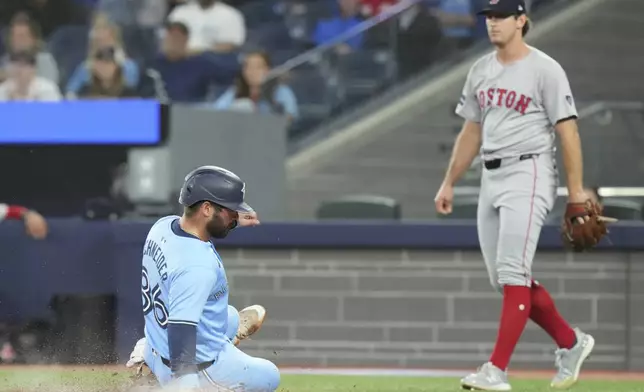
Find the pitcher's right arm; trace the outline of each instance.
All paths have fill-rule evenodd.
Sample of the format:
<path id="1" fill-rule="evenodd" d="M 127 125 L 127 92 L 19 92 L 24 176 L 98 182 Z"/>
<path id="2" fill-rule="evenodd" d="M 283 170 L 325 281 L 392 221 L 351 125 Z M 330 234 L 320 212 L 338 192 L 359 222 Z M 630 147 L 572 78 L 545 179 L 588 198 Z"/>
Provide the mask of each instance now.
<path id="1" fill-rule="evenodd" d="M 456 114 L 465 119 L 465 122 L 456 140 L 448 168 L 443 183 L 444 186 L 453 186 L 458 179 L 468 170 L 480 150 L 482 138 L 482 131 L 481 127 L 482 115 L 476 88 L 476 73 L 475 69 L 480 62 L 476 62 L 472 67 L 468 73 L 459 102 L 455 110 Z"/>
<path id="2" fill-rule="evenodd" d="M 480 124 L 469 120 L 466 120 L 461 130 L 456 139 L 446 174 L 442 184 L 450 186 L 454 185 L 470 167 L 475 157 L 479 154 L 481 143 L 481 128 Z"/>

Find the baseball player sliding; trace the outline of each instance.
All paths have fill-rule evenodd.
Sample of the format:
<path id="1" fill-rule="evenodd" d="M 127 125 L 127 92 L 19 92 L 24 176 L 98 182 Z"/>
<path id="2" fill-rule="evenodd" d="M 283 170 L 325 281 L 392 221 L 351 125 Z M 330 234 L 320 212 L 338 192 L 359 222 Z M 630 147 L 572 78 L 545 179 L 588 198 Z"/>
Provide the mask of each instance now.
<path id="1" fill-rule="evenodd" d="M 277 390 L 281 377 L 276 366 L 267 360 L 248 356 L 235 346 L 260 328 L 265 316 L 265 309 L 257 304 L 239 312 L 228 304 L 229 290 L 224 265 L 211 239 L 223 238 L 237 226 L 251 226 L 259 224 L 257 216 L 245 201 L 245 184 L 237 175 L 225 169 L 213 166 L 202 166 L 188 174 L 181 190 L 179 201 L 184 207 L 183 216 L 170 216 L 159 219 L 151 228 L 143 248 L 142 269 L 142 297 L 145 326 L 145 338 L 138 341 L 128 366 L 144 361 L 162 386 L 180 390 L 198 388 L 221 391 L 270 392 Z"/>
<path id="2" fill-rule="evenodd" d="M 550 386 L 563 390 L 576 383 L 583 363 L 592 352 L 595 342 L 592 336 L 570 326 L 558 311 L 547 289 L 532 278 L 532 264 L 542 226 L 555 201 L 558 176 L 554 153 L 555 132 L 559 135 L 567 178 L 568 199 L 563 238 L 572 245 L 585 249 L 594 246 L 606 231 L 598 208 L 584 192 L 582 177 L 582 156 L 575 103 L 565 72 L 555 60 L 523 41 L 529 27 L 524 0 L 490 0 L 488 5 L 481 13 L 486 16 L 489 38 L 497 50 L 480 58 L 469 71 L 456 113 L 466 120 L 457 139 L 445 178 L 435 198 L 436 209 L 441 215 L 452 212 L 453 186 L 480 152 L 484 166 L 481 182 L 477 221 L 479 241 L 492 286 L 504 295 L 496 343 L 490 359 L 474 373 L 460 380 L 464 389 L 490 391 L 511 391 L 506 373 L 511 357 L 529 318 L 545 330 L 557 344 L 556 357 L 557 372 Z"/>

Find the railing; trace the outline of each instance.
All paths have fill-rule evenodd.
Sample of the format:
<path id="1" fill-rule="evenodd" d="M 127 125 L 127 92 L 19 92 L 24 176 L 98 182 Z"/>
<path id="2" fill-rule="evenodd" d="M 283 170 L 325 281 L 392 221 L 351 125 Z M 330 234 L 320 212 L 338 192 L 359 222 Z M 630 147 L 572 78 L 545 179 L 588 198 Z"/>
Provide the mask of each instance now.
<path id="1" fill-rule="evenodd" d="M 310 43 L 316 47 L 282 62 L 270 71 L 265 85 L 270 88 L 283 83 L 291 87 L 298 101 L 298 114 L 291 129 L 290 138 L 294 139 L 320 124 L 365 102 L 405 78 L 412 73 L 423 69 L 430 65 L 431 59 L 421 53 L 410 55 L 406 47 L 400 47 L 399 26 L 403 17 L 409 16 L 423 4 L 425 0 L 403 0 L 373 17 L 355 25 L 341 34 L 326 40 Z M 427 39 L 426 46 L 427 54 L 432 52 L 432 42 Z M 315 28 L 312 28 L 312 41 L 316 41 Z M 410 45 L 408 39 L 402 45 Z M 414 61 L 421 62 L 415 66 Z"/>

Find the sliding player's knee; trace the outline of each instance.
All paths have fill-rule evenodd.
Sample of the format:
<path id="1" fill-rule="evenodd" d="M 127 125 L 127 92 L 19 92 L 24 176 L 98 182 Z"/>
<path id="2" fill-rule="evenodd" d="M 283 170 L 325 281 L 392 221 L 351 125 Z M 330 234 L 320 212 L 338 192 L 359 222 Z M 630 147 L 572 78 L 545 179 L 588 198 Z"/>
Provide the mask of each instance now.
<path id="1" fill-rule="evenodd" d="M 280 384 L 281 377 L 279 370 L 275 364 L 265 359 L 256 358 L 257 362 L 259 375 L 258 379 L 261 380 L 262 385 L 258 389 L 258 391 L 265 392 L 272 392 L 276 391 Z"/>
<path id="2" fill-rule="evenodd" d="M 228 324 L 226 334 L 227 338 L 232 341 L 235 337 L 238 331 L 239 326 L 240 322 L 240 318 L 239 313 L 235 307 L 228 305 Z"/>

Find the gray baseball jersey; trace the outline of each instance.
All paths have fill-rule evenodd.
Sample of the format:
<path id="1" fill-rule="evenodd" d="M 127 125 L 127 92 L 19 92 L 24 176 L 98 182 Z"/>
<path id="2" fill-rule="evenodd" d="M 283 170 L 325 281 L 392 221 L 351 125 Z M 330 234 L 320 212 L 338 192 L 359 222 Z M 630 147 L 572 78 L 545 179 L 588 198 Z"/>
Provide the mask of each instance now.
<path id="1" fill-rule="evenodd" d="M 578 116 L 568 80 L 563 69 L 556 61 L 537 49 L 530 47 L 531 51 L 526 57 L 512 64 L 503 65 L 497 60 L 496 53 L 485 55 L 474 64 L 469 73 L 456 112 L 464 118 L 481 124 L 482 132 L 481 154 L 484 161 L 492 161 L 482 171 L 477 218 L 480 244 L 492 285 L 498 290 L 503 286 L 532 286 L 532 263 L 542 227 L 554 204 L 558 177 L 554 161 L 554 126 L 561 120 Z"/>
<path id="2" fill-rule="evenodd" d="M 577 112 L 567 77 L 562 67 L 552 58 L 535 48 L 530 47 L 531 51 L 526 57 L 512 64 L 501 64 L 498 60 L 495 52 L 485 55 L 474 64 L 470 70 L 456 112 L 460 117 L 482 124 L 482 155 L 485 160 L 516 156 L 524 154 L 550 152 L 554 147 L 554 125 L 560 120 L 577 116 Z"/>

